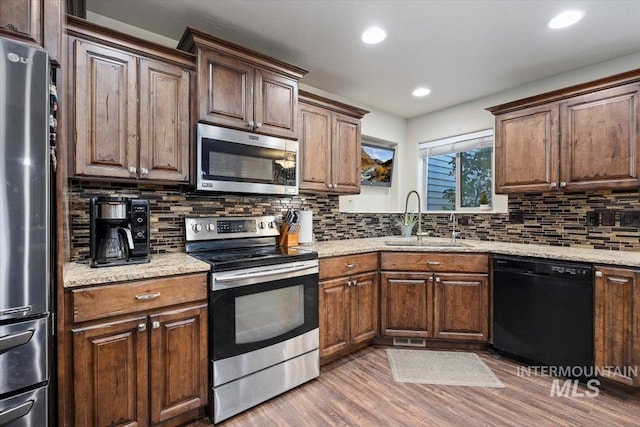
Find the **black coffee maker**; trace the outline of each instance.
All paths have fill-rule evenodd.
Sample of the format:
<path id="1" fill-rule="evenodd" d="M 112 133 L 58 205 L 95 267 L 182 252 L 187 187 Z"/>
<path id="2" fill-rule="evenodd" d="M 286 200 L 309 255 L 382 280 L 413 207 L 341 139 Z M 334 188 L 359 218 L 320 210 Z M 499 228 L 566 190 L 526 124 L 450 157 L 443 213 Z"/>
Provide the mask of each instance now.
<path id="1" fill-rule="evenodd" d="M 116 197 L 99 196 L 90 199 L 90 267 L 99 267 L 143 263 L 149 262 L 149 202 L 145 199 L 131 199 Z"/>

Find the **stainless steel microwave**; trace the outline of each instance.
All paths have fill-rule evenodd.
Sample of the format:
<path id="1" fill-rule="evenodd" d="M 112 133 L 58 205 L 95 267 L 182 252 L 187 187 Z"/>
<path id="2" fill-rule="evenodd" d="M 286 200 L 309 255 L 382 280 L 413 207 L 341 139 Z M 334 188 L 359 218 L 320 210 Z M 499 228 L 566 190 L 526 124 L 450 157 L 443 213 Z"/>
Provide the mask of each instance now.
<path id="1" fill-rule="evenodd" d="M 223 192 L 283 195 L 298 195 L 298 142 L 236 130 L 198 123 L 197 128 L 196 190 Z"/>

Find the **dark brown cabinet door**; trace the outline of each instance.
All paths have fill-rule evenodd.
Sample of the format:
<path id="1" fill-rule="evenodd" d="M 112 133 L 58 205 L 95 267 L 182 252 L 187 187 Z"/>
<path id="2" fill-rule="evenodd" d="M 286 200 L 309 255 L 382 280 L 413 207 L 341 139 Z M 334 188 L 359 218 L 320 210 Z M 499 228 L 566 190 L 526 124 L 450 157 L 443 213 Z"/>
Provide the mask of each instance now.
<path id="1" fill-rule="evenodd" d="M 256 132 L 285 138 L 296 139 L 298 134 L 297 121 L 298 85 L 297 80 L 257 68 L 255 72 L 254 95 L 254 124 Z"/>
<path id="2" fill-rule="evenodd" d="M 203 49 L 198 52 L 198 91 L 199 119 L 215 124 L 247 130 L 254 128 L 252 122 L 254 114 L 253 92 L 254 76 L 254 67 L 246 63 Z"/>
<path id="3" fill-rule="evenodd" d="M 316 106 L 301 103 L 299 116 L 300 128 L 299 132 L 300 140 L 300 159 L 301 163 L 300 170 L 299 189 L 313 191 L 328 191 L 331 171 L 331 136 L 332 128 L 330 111 Z"/>
<path id="4" fill-rule="evenodd" d="M 349 292 L 350 294 L 350 326 L 351 330 L 350 337 L 351 344 L 356 344 L 373 339 L 378 333 L 378 324 L 379 312 L 378 308 L 379 292 L 378 276 L 376 272 L 354 275 L 349 278 L 351 284 Z"/>
<path id="5" fill-rule="evenodd" d="M 138 160 L 137 145 L 137 57 L 124 52 L 76 39 L 72 40 L 74 61 L 73 88 L 74 101 L 75 175 L 81 175 L 128 178 L 136 177 Z"/>
<path id="6" fill-rule="evenodd" d="M 189 152 L 190 140 L 189 101 L 190 73 L 183 68 L 177 65 L 146 59 L 140 59 L 140 143 L 139 176 L 143 179 L 162 180 L 182 182 L 189 182 Z"/>
<path id="7" fill-rule="evenodd" d="M 487 341 L 489 333 L 489 288 L 487 275 L 436 274 L 434 282 L 434 338 L 472 341 Z"/>
<path id="8" fill-rule="evenodd" d="M 640 167 L 640 135 L 638 131 L 640 86 L 635 83 L 619 87 L 573 98 L 561 104 L 561 134 L 562 160 L 560 168 L 560 187 L 576 190 L 611 188 L 636 188 L 640 183 L 638 175 Z"/>
<path id="9" fill-rule="evenodd" d="M 558 124 L 559 110 L 557 104 L 550 104 L 521 110 L 496 117 L 495 132 L 495 165 L 496 193 L 539 192 L 548 191 L 558 187 L 558 161 L 559 157 L 558 132 Z"/>
<path id="10" fill-rule="evenodd" d="M 638 280 L 638 273 L 634 271 L 614 268 L 597 267 L 595 285 L 595 313 L 594 324 L 595 352 L 594 357 L 596 367 L 617 367 L 621 369 L 611 371 L 607 378 L 630 385 L 640 386 L 640 376 L 633 376 L 629 367 L 640 366 L 640 292 Z"/>
<path id="11" fill-rule="evenodd" d="M 158 423 L 207 404 L 208 369 L 207 364 L 207 304 L 164 312 L 149 317 L 150 333 L 150 389 L 151 419 L 152 423 Z"/>
<path id="12" fill-rule="evenodd" d="M 43 0 L 2 0 L 0 3 L 0 35 L 5 35 L 38 44 L 42 44 L 42 12 Z"/>
<path id="13" fill-rule="evenodd" d="M 353 194 L 358 194 L 360 191 L 360 173 L 361 143 L 360 120 L 356 119 L 340 114 L 334 113 L 333 118 L 332 141 L 331 151 L 332 157 L 332 192 L 336 193 Z"/>
<path id="14" fill-rule="evenodd" d="M 137 317 L 118 322 L 107 323 L 73 330 L 73 350 L 75 426 L 148 426 L 148 386 L 147 381 L 148 337 L 146 317 Z"/>
<path id="15" fill-rule="evenodd" d="M 381 327 L 382 335 L 402 337 L 416 337 L 427 338 L 432 336 L 432 282 L 428 280 L 433 276 L 428 273 L 409 273 L 381 272 L 381 299 L 382 303 L 381 314 Z"/>
<path id="16" fill-rule="evenodd" d="M 339 278 L 335 279 L 320 281 L 319 310 L 320 357 L 323 358 L 347 349 L 350 344 L 349 295 L 348 278 Z"/>

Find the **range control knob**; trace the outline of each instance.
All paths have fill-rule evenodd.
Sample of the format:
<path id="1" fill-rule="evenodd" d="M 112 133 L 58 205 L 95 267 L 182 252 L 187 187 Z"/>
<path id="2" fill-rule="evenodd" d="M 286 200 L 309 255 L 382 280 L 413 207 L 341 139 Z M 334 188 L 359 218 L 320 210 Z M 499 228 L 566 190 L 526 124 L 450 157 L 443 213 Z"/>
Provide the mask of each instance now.
<path id="1" fill-rule="evenodd" d="M 264 229 L 265 227 L 265 223 L 261 221 L 261 222 L 258 223 L 258 228 L 260 229 Z"/>
<path id="2" fill-rule="evenodd" d="M 271 229 L 275 228 L 275 226 L 274 221 L 273 223 L 272 221 L 268 223 L 268 228 L 272 228 Z"/>
<path id="3" fill-rule="evenodd" d="M 135 220 L 140 224 L 145 220 L 141 217 L 139 217 Z"/>
<path id="4" fill-rule="evenodd" d="M 206 226 L 206 230 L 210 232 L 216 231 L 215 230 L 215 224 L 213 223 L 208 223 Z"/>
<path id="5" fill-rule="evenodd" d="M 136 234 L 136 238 L 140 238 L 139 239 L 146 237 L 145 236 L 144 232 L 140 231 L 139 230 Z"/>
<path id="6" fill-rule="evenodd" d="M 192 230 L 196 233 L 200 232 L 202 229 L 202 228 L 201 224 L 197 223 L 192 225 Z"/>

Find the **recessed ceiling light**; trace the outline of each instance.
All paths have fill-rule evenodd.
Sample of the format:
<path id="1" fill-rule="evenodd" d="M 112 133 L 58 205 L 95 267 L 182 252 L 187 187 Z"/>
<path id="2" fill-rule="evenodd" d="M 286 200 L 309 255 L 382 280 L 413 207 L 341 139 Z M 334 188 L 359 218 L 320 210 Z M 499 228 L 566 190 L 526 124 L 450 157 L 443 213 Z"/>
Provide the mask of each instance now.
<path id="1" fill-rule="evenodd" d="M 362 41 L 368 44 L 376 44 L 382 42 L 386 37 L 386 32 L 382 29 L 378 27 L 371 27 L 364 32 L 361 37 Z"/>
<path id="2" fill-rule="evenodd" d="M 565 28 L 574 24 L 581 20 L 585 13 L 581 10 L 567 10 L 557 15 L 550 20 L 547 25 L 549 29 L 560 29 Z"/>
<path id="3" fill-rule="evenodd" d="M 413 96 L 418 97 L 422 97 L 430 94 L 431 92 L 431 90 L 427 88 L 421 87 L 416 89 L 412 92 L 412 94 Z"/>

